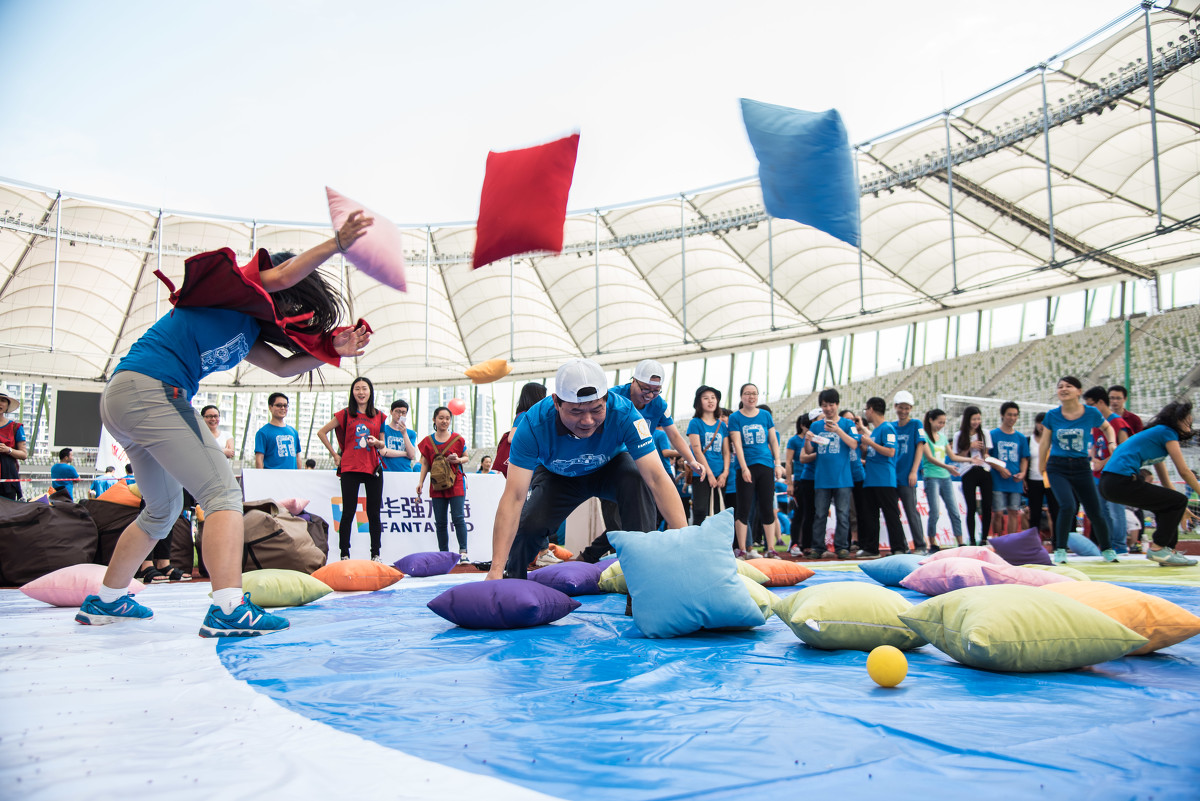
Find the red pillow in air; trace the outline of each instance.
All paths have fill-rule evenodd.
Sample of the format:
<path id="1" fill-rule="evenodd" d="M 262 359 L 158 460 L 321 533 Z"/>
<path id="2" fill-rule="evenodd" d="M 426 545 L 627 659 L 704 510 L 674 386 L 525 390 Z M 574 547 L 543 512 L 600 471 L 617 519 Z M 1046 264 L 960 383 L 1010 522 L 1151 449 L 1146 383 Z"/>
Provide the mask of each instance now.
<path id="1" fill-rule="evenodd" d="M 567 202 L 577 155 L 579 137 L 579 133 L 539 146 L 504 152 L 489 152 L 481 197 L 473 261 L 473 269 L 516 254 L 537 251 L 562 252 Z"/>

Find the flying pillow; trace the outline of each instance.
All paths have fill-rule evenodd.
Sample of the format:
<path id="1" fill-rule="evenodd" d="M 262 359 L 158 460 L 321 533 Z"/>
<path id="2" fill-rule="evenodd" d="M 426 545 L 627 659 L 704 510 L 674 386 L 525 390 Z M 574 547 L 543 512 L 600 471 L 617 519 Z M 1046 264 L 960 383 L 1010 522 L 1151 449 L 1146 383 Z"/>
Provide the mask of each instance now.
<path id="1" fill-rule="evenodd" d="M 23 593 L 29 597 L 57 607 L 79 607 L 88 595 L 97 595 L 107 569 L 106 565 L 86 564 L 77 564 L 55 570 L 29 582 L 20 588 Z M 127 590 L 131 596 L 144 589 L 146 585 L 134 578 L 129 584 Z"/>
<path id="2" fill-rule="evenodd" d="M 494 382 L 510 374 L 512 369 L 505 358 L 487 360 L 471 366 L 463 372 L 475 384 L 482 384 Z"/>
<path id="3" fill-rule="evenodd" d="M 1104 582 L 1068 582 L 1043 588 L 1078 601 L 1102 613 L 1147 639 L 1147 644 L 1129 653 L 1135 655 L 1143 655 L 1184 641 L 1200 633 L 1200 618 L 1174 603 L 1150 594 Z"/>
<path id="4" fill-rule="evenodd" d="M 346 259 L 359 270 L 379 282 L 400 291 L 406 291 L 402 237 L 395 224 L 386 218 L 327 186 L 326 190 L 331 221 L 335 231 L 339 230 L 352 213 L 361 210 L 366 216 L 374 219 L 373 224 L 345 252 Z"/>
<path id="5" fill-rule="evenodd" d="M 472 629 L 511 629 L 532 627 L 558 621 L 580 606 L 579 602 L 554 589 L 529 580 L 517 579 L 502 579 L 491 581 L 479 581 L 455 586 L 430 601 L 426 606 L 434 613 L 456 625 Z"/>
<path id="6" fill-rule="evenodd" d="M 488 154 L 480 205 L 472 267 L 477 268 L 509 256 L 538 251 L 557 253 L 562 251 L 568 198 L 577 156 L 579 137 L 577 133 L 565 138 L 530 148 Z"/>
<path id="7" fill-rule="evenodd" d="M 890 645 L 903 650 L 922 646 L 925 641 L 902 622 L 899 615 L 912 607 L 911 603 L 896 591 L 864 582 L 845 581 L 822 584 L 804 589 L 777 601 L 775 612 L 802 641 L 813 647 L 828 650 L 846 649 L 869 651 L 881 645 Z"/>
<path id="8" fill-rule="evenodd" d="M 460 563 L 460 557 L 458 553 L 447 551 L 435 551 L 433 552 L 420 552 L 407 555 L 396 561 L 393 565 L 395 569 L 406 575 L 417 577 L 423 577 L 448 574 L 456 566 Z"/>
<path id="9" fill-rule="evenodd" d="M 391 566 L 361 559 L 359 560 L 342 560 L 327 564 L 312 573 L 312 577 L 322 582 L 336 592 L 373 591 L 387 587 L 401 580 L 405 575 Z"/>

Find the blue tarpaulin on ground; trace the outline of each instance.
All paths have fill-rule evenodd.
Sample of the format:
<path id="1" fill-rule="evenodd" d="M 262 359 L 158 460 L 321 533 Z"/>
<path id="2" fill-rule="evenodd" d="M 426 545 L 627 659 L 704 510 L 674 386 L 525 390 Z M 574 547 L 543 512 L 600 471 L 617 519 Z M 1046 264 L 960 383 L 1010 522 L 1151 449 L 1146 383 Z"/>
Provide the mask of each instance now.
<path id="1" fill-rule="evenodd" d="M 752 631 L 655 640 L 643 638 L 625 612 L 625 595 L 583 596 L 580 609 L 553 625 L 514 631 L 471 631 L 455 627 L 425 609 L 425 603 L 447 587 L 407 581 L 393 589 L 287 611 L 293 628 L 267 638 L 220 643 L 219 654 L 230 673 L 302 715 L 402 751 L 463 770 L 490 775 L 558 797 L 597 800 L 836 797 L 839 801 L 946 798 L 1195 798 L 1200 787 L 1200 637 L 1155 655 L 1125 658 L 1083 670 L 1038 674 L 995 674 L 959 665 L 929 645 L 909 653 L 909 676 L 897 689 L 880 689 L 866 676 L 866 653 L 810 649 L 776 618 Z M 1200 613 L 1200 589 L 1139 584 L 1135 586 Z M 803 586 L 826 581 L 870 581 L 857 572 L 820 571 Z M 902 590 L 916 603 L 924 597 Z"/>

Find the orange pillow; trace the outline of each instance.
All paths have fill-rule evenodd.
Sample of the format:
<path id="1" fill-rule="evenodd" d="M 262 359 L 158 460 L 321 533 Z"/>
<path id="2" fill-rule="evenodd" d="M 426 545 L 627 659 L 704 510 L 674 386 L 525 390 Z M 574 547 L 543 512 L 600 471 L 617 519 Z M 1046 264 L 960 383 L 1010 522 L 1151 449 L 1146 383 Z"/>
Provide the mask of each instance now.
<path id="1" fill-rule="evenodd" d="M 508 375 L 512 370 L 506 359 L 492 359 L 471 366 L 463 372 L 475 384 L 481 384 L 494 382 Z"/>
<path id="2" fill-rule="evenodd" d="M 97 500 L 101 500 L 131 507 L 138 507 L 141 503 L 141 498 L 131 490 L 129 486 L 119 481 L 97 497 Z"/>
<path id="3" fill-rule="evenodd" d="M 1146 645 L 1131 652 L 1130 655 L 1143 655 L 1184 641 L 1200 632 L 1200 618 L 1174 603 L 1150 594 L 1104 582 L 1081 582 L 1072 581 L 1045 585 L 1042 588 L 1074 599 L 1104 614 L 1149 640 Z"/>
<path id="4" fill-rule="evenodd" d="M 761 558 L 747 560 L 745 562 L 767 575 L 768 581 L 762 586 L 773 587 L 792 586 L 801 582 L 814 575 L 814 571 L 798 563 L 780 559 Z"/>
<path id="5" fill-rule="evenodd" d="M 399 581 L 404 577 L 403 573 L 391 566 L 367 560 L 340 560 L 326 565 L 313 572 L 312 577 L 324 583 L 334 590 L 339 592 L 374 591 L 387 587 Z"/>
<path id="6" fill-rule="evenodd" d="M 552 542 L 549 547 L 552 554 L 560 560 L 567 561 L 573 558 L 574 554 L 568 550 Z"/>

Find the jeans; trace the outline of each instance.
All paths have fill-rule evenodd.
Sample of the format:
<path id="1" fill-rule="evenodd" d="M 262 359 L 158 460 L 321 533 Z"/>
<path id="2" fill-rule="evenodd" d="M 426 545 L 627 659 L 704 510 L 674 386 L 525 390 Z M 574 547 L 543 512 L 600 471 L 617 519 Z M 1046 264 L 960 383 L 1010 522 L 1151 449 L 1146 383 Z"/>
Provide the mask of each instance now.
<path id="1" fill-rule="evenodd" d="M 907 481 L 897 484 L 897 490 L 912 537 L 913 547 L 919 550 L 926 548 L 926 542 L 921 529 L 920 517 L 916 501 L 916 488 L 908 486 Z"/>
<path id="2" fill-rule="evenodd" d="M 849 514 L 852 501 L 852 487 L 841 487 L 839 488 L 815 488 L 813 528 L 813 548 L 819 551 L 825 550 L 826 532 L 826 523 L 831 502 L 835 510 L 835 527 L 834 550 L 849 550 L 849 533 L 850 529 Z"/>
<path id="3" fill-rule="evenodd" d="M 435 521 L 435 527 L 439 551 L 448 551 L 448 510 L 453 518 L 454 526 L 460 552 L 467 551 L 467 529 L 465 517 L 465 495 L 448 497 L 435 497 L 431 498 Z"/>
<path id="4" fill-rule="evenodd" d="M 951 523 L 952 530 L 956 543 L 962 543 L 962 524 L 957 505 L 957 498 L 953 489 L 953 480 L 949 477 L 932 477 L 926 476 L 923 481 L 929 509 L 929 514 L 927 526 L 927 537 L 931 546 L 935 541 L 936 525 L 940 515 L 938 501 L 939 495 L 944 504 Z"/>
<path id="5" fill-rule="evenodd" d="M 1101 475 L 1099 487 L 1101 496 L 1107 500 L 1153 512 L 1155 516 L 1156 526 L 1153 541 L 1156 547 L 1174 549 L 1178 543 L 1178 528 L 1188 503 L 1187 496 L 1174 490 L 1146 482 L 1138 476 L 1125 476 L 1106 472 Z"/>
<path id="6" fill-rule="evenodd" d="M 1110 538 L 1113 550 L 1117 553 L 1128 553 L 1128 535 L 1125 514 L 1125 508 L 1122 504 L 1105 499 L 1103 495 L 1100 495 L 1100 505 L 1109 528 Z M 1097 486 L 1099 492 L 1099 479 L 1095 479 Z"/>
<path id="7" fill-rule="evenodd" d="M 1066 549 L 1077 500 L 1081 503 L 1090 521 L 1098 544 L 1102 551 L 1112 548 L 1108 522 L 1101 507 L 1100 497 L 1091 473 L 1088 458 L 1052 456 L 1048 460 L 1046 473 L 1059 507 L 1054 533 L 1055 549 Z"/>

